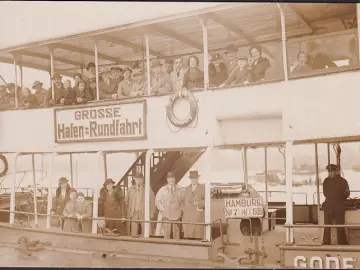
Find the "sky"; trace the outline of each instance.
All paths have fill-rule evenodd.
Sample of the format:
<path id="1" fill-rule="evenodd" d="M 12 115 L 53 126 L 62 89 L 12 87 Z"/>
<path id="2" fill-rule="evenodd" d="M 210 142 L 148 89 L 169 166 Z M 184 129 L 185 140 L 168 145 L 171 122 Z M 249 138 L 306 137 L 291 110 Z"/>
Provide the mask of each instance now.
<path id="1" fill-rule="evenodd" d="M 205 3 L 199 2 L 184 3 L 139 2 L 69 2 L 22 2 L 0 1 L 0 50 L 8 47 L 26 44 L 32 42 L 84 32 L 122 25 L 155 18 L 219 5 L 219 3 Z M 24 68 L 23 71 L 23 81 L 25 87 L 31 87 L 34 80 L 38 80 L 42 81 L 45 88 L 50 88 L 50 78 L 47 72 Z M 0 74 L 3 76 L 7 83 L 14 82 L 14 69 L 13 65 L 0 63 Z M 81 23 L 79 23 L 79 17 L 81 17 Z M 14 14 L 16 14 L 16 18 L 14 21 Z M 18 82 L 20 85 L 20 78 Z"/>

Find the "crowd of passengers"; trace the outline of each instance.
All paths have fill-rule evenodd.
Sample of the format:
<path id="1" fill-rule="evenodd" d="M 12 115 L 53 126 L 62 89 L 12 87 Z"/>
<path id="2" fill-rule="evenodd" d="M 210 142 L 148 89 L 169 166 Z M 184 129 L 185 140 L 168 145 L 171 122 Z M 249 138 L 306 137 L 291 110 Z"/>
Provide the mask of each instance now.
<path id="1" fill-rule="evenodd" d="M 96 68 L 94 62 L 89 62 L 86 69 L 89 76 L 85 77 L 79 73 L 74 74 L 75 85 L 73 87 L 69 79 L 64 80 L 60 74 L 54 74 L 52 78 L 54 86 L 54 98 L 52 94 L 52 89 L 45 90 L 41 81 L 35 81 L 31 91 L 29 88 L 19 89 L 19 106 L 29 108 L 44 106 L 51 106 L 83 104 L 97 99 L 97 93 Z M 270 67 L 270 60 L 262 54 L 262 48 L 256 44 L 249 48 L 249 57 L 245 55 L 239 55 L 238 50 L 235 46 L 229 46 L 224 53 L 227 57 L 228 64 L 223 59 L 220 53 L 211 54 L 208 68 L 209 76 L 209 86 L 222 88 L 227 86 L 244 85 L 265 80 L 266 73 Z M 204 88 L 204 71 L 199 68 L 199 57 L 192 55 L 186 59 L 188 65 L 185 68 L 184 57 L 178 57 L 172 60 L 168 59 L 163 62 L 159 59 L 153 59 L 151 62 L 150 95 L 161 95 L 175 92 L 181 90 L 195 90 Z M 99 99 L 120 99 L 148 95 L 146 73 L 142 67 L 142 63 L 136 62 L 130 67 L 122 68 L 115 66 L 101 72 L 98 77 L 99 91 Z M 336 65 L 329 55 L 321 51 L 320 45 L 315 42 L 308 42 L 307 51 L 298 52 L 298 63 L 291 72 L 295 74 L 299 74 L 313 70 L 336 67 Z M 15 85 L 9 83 L 8 87 L 0 86 L 0 104 L 14 104 Z"/>
<path id="2" fill-rule="evenodd" d="M 150 188 L 149 202 L 145 204 L 145 180 L 142 172 L 136 172 L 133 177 L 133 182 L 126 192 L 120 187 L 116 185 L 112 179 L 108 179 L 104 182 L 100 192 L 98 208 L 98 216 L 108 219 L 118 219 L 116 220 L 106 220 L 104 223 L 98 222 L 99 228 L 105 233 L 136 237 L 143 236 L 144 232 L 144 223 L 135 221 L 145 220 L 145 207 L 149 207 L 150 211 L 150 220 L 154 221 L 150 226 L 150 235 L 160 237 L 178 239 L 182 238 L 189 239 L 198 239 L 200 240 L 204 238 L 204 226 L 200 225 L 186 224 L 180 224 L 175 222 L 204 223 L 205 193 L 204 185 L 199 183 L 199 175 L 197 171 L 190 171 L 189 176 L 191 184 L 184 188 L 180 188 L 175 181 L 175 175 L 172 171 L 167 173 L 167 184 L 159 189 L 156 195 Z M 56 191 L 56 196 L 53 201 L 53 208 L 50 214 L 55 215 L 52 219 L 52 226 L 59 227 L 64 231 L 77 233 L 75 232 L 91 233 L 92 229 L 92 202 L 85 199 L 84 194 L 71 188 L 66 178 L 62 177 L 59 181 L 59 186 Z M 155 222 L 157 221 L 166 221 L 167 223 Z"/>
<path id="3" fill-rule="evenodd" d="M 64 80 L 60 74 L 54 74 L 52 78 L 54 85 L 54 98 L 52 95 L 52 89 L 47 90 L 43 88 L 43 84 L 39 81 L 35 81 L 31 90 L 28 88 L 23 88 L 19 96 L 19 106 L 30 108 L 42 106 L 67 105 L 82 104 L 97 99 L 96 83 L 96 68 L 94 62 L 89 62 L 86 68 L 88 75 L 86 79 L 82 74 L 78 73 L 74 74 L 75 85 L 72 86 L 70 80 Z M 260 46 L 255 45 L 249 48 L 249 57 L 245 55 L 238 55 L 238 49 L 234 46 L 229 46 L 224 53 L 227 57 L 228 63 L 224 61 L 221 55 L 217 53 L 210 55 L 210 62 L 208 67 L 209 75 L 209 83 L 210 87 L 222 87 L 226 86 L 246 84 L 263 80 L 267 71 L 270 67 L 270 61 L 262 55 L 262 50 Z M 199 68 L 200 61 L 197 56 L 193 55 L 186 59 L 179 57 L 165 60 L 164 65 L 160 59 L 155 59 L 151 60 L 150 95 L 159 95 L 171 93 L 181 90 L 204 89 L 204 71 Z M 146 75 L 140 62 L 137 62 L 130 67 L 121 68 L 115 66 L 107 70 L 101 72 L 98 79 L 99 87 L 99 99 L 118 99 L 148 95 L 147 86 Z M 4 104 L 14 102 L 14 85 L 12 85 L 10 93 L 5 86 L 0 86 L 0 102 Z M 185 67 L 185 60 L 187 61 L 187 67 Z"/>

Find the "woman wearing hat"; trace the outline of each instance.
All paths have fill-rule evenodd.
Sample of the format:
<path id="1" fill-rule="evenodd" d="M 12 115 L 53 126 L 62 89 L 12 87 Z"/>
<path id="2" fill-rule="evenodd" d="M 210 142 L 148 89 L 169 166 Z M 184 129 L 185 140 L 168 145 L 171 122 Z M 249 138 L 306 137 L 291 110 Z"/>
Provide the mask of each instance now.
<path id="1" fill-rule="evenodd" d="M 66 204 L 63 211 L 64 220 L 63 225 L 63 231 L 68 232 L 77 232 L 77 225 L 78 223 L 76 217 L 76 211 L 75 213 L 76 207 L 76 201 L 77 193 L 76 189 L 71 188 L 69 192 L 70 193 L 69 197 L 69 201 Z"/>
<path id="2" fill-rule="evenodd" d="M 188 90 L 190 90 L 198 88 L 203 88 L 204 86 L 204 72 L 198 68 L 199 62 L 199 60 L 197 56 L 193 55 L 189 57 L 188 62 L 189 68 L 184 75 L 183 84 L 183 89 Z"/>
<path id="3" fill-rule="evenodd" d="M 70 184 L 69 186 L 68 181 L 65 177 L 61 177 L 59 180 L 58 187 L 56 190 L 56 195 L 54 199 L 53 205 L 53 209 L 51 210 L 51 214 L 54 215 L 62 215 L 63 213 L 64 208 L 66 204 L 70 199 Z M 59 221 L 58 219 L 54 219 L 53 221 L 52 219 L 53 225 L 54 226 L 58 227 L 61 225 L 57 222 Z"/>
<path id="4" fill-rule="evenodd" d="M 75 205 L 75 215 L 78 221 L 78 230 L 84 233 L 91 233 L 92 229 L 92 220 L 90 219 L 92 216 L 92 203 L 86 200 L 84 195 L 82 192 L 78 192 L 77 195 L 77 201 Z"/>
<path id="5" fill-rule="evenodd" d="M 114 187 L 115 182 L 111 179 L 107 179 L 104 183 L 100 191 L 99 206 L 99 216 L 111 219 L 111 218 L 120 219 L 125 219 L 126 215 L 126 210 L 124 197 L 122 191 L 120 187 Z M 125 221 L 109 220 L 105 220 L 105 228 L 106 228 L 112 231 L 116 230 L 115 232 L 121 235 L 126 235 L 126 225 Z"/>

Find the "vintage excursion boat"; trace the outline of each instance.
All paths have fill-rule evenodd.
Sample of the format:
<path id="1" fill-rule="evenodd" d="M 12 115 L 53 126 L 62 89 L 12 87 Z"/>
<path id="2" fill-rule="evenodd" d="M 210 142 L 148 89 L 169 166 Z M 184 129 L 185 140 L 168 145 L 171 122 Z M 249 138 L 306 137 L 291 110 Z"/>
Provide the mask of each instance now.
<path id="1" fill-rule="evenodd" d="M 9 200 L 9 205 L 1 206 L 2 218 L 0 224 L 1 242 L 14 245 L 28 239 L 45 243 L 41 248 L 46 249 L 51 244 L 52 249 L 111 254 L 133 254 L 140 257 L 151 257 L 195 261 L 204 266 L 214 265 L 226 267 L 339 268 L 360 268 L 359 226 L 360 222 L 359 199 L 346 200 L 346 221 L 349 246 L 321 245 L 324 222 L 319 171 L 318 148 L 325 145 L 328 150 L 328 163 L 341 163 L 341 144 L 360 141 L 360 126 L 358 122 L 360 93 L 357 85 L 359 74 L 358 32 L 360 4 L 315 4 L 235 3 L 213 4 L 209 3 L 186 12 L 139 21 L 126 22 L 122 25 L 81 33 L 52 38 L 0 48 L 0 62 L 15 64 L 15 81 L 14 88 L 6 84 L 7 93 L 13 94 L 13 102 L 5 103 L 0 114 L 0 152 L 4 176 L 7 172 L 14 180 L 7 186 L 2 186 L 1 198 Z M 203 240 L 165 239 L 154 233 L 153 225 L 167 222 L 150 218 L 150 191 L 157 193 L 166 183 L 166 173 L 173 171 L 179 186 L 187 177 L 188 170 L 198 169 L 205 187 L 204 223 L 189 222 L 205 228 Z M 20 88 L 26 67 L 71 77 L 77 72 L 88 77 L 85 68 L 90 61 L 95 63 L 96 99 L 85 104 L 50 106 L 39 108 L 21 108 Z M 135 172 L 142 172 L 145 177 L 145 216 L 142 237 L 121 236 L 99 228 L 104 219 L 98 215 L 100 189 L 105 179 L 113 178 L 126 197 Z M 92 205 L 92 233 L 62 231 L 54 226 L 51 220 L 60 218 L 51 213 L 58 180 L 62 176 L 68 177 L 73 188 L 89 191 L 87 196 Z M 151 64 L 154 59 L 172 60 L 197 55 L 199 69 L 204 71 L 203 87 L 192 89 L 185 88 L 165 94 L 152 94 Z M 125 98 L 101 99 L 99 74 L 108 68 L 131 66 L 137 60 L 146 83 L 144 95 Z M 231 55 L 228 45 L 236 46 L 239 63 L 248 56 L 253 76 L 250 82 L 226 85 L 214 83 L 209 66 L 210 54 Z M 306 145 L 314 145 L 315 185 L 310 186 L 315 198 L 301 203 L 294 203 L 295 199 L 302 191 L 293 184 L 293 167 L 294 149 Z M 229 149 L 237 150 L 242 156 L 243 179 L 229 184 L 212 183 L 206 179 L 213 166 L 212 156 L 217 151 L 225 151 Z M 38 158 L 45 158 L 47 176 L 41 185 L 34 173 L 31 185 L 22 190 L 16 183 L 16 175 L 24 164 L 31 164 L 35 173 Z M 323 68 L 302 69 L 302 51 L 311 51 L 309 44 L 318 44 L 330 60 Z M 264 172 L 259 182 L 248 183 L 248 156 L 251 151 L 261 151 Z M 268 159 L 268 151 L 284 150 L 285 170 L 285 183 L 277 177 L 269 178 L 272 159 Z M 85 174 L 76 181 L 73 168 L 75 156 L 86 163 Z M 256 71 L 258 63 L 268 61 L 270 66 L 262 78 Z M 17 207 L 22 203 L 21 192 L 33 197 L 27 209 Z M 284 201 L 268 200 L 277 188 L 285 197 Z M 65 162 L 69 162 L 69 174 L 58 167 Z M 211 59 L 216 62 L 220 57 L 215 55 Z M 37 205 L 47 206 L 43 212 Z M 120 218 L 119 222 L 131 222 Z M 335 152 L 336 160 L 330 159 Z M 123 171 L 118 170 L 129 163 Z"/>

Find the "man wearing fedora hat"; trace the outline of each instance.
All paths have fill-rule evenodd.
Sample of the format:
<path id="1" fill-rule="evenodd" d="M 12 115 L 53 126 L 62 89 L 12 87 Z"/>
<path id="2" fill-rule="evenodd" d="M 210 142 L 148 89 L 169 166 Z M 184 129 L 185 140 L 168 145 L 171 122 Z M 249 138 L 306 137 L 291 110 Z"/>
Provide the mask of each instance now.
<path id="1" fill-rule="evenodd" d="M 48 92 L 47 90 L 43 88 L 43 83 L 37 80 L 33 82 L 32 88 L 34 91 L 33 93 L 40 103 L 41 104 L 45 104 L 46 100 L 47 95 L 48 97 Z"/>
<path id="2" fill-rule="evenodd" d="M 198 171 L 190 171 L 189 176 L 191 183 L 188 187 L 185 188 L 185 195 L 184 193 L 185 200 L 183 212 L 183 217 L 182 222 L 188 222 L 201 223 L 205 221 L 204 209 L 205 207 L 205 189 L 203 184 L 198 184 L 199 176 Z M 183 224 L 184 238 L 191 239 L 204 239 L 204 226 L 201 225 Z"/>
<path id="3" fill-rule="evenodd" d="M 231 72 L 228 77 L 220 87 L 222 87 L 232 85 L 248 84 L 252 79 L 251 73 L 249 69 L 248 68 L 248 58 L 245 56 L 241 56 L 236 58 L 237 65 Z"/>
<path id="4" fill-rule="evenodd" d="M 150 202 L 145 205 L 145 194 L 144 177 L 141 172 L 136 172 L 133 177 L 135 184 L 131 186 L 128 190 L 128 194 L 126 198 L 127 211 L 127 215 L 128 219 L 135 220 L 145 220 L 145 206 L 150 207 L 150 219 L 154 221 L 156 211 L 155 202 L 155 196 L 152 189 L 150 189 Z M 140 230 L 142 235 L 144 232 L 143 227 L 143 223 L 135 222 L 130 222 L 128 227 L 129 231 L 129 235 L 133 237 L 138 237 Z"/>
<path id="5" fill-rule="evenodd" d="M 69 180 L 65 177 L 61 177 L 58 182 L 58 186 L 56 190 L 56 195 L 54 199 L 53 197 L 53 207 L 51 211 L 52 216 L 53 215 L 62 215 L 66 204 L 70 199 L 70 190 L 71 188 L 69 184 L 68 185 Z M 53 226 L 59 227 L 58 218 L 55 218 L 51 220 Z M 62 219 L 60 224 L 63 224 Z"/>
<path id="6" fill-rule="evenodd" d="M 123 70 L 123 80 L 118 84 L 117 93 L 117 98 L 122 99 L 120 98 L 125 98 L 130 97 L 130 94 L 132 90 L 133 81 L 132 74 L 133 70 L 131 68 L 127 67 L 126 66 Z"/>
<path id="7" fill-rule="evenodd" d="M 143 70 L 140 68 L 136 68 L 138 69 L 134 69 L 132 75 L 132 86 L 130 94 L 131 97 L 135 97 L 142 96 L 145 94 L 146 86 L 146 82 Z"/>
<path id="8" fill-rule="evenodd" d="M 329 164 L 326 168 L 328 171 L 329 176 L 324 180 L 323 185 L 323 193 L 325 197 L 325 202 L 323 203 L 324 211 L 324 221 L 325 225 L 331 225 L 334 220 L 336 225 L 345 225 L 345 211 L 344 204 L 345 200 L 349 197 L 350 193 L 348 184 L 347 180 L 339 175 L 339 167 L 333 164 Z M 345 232 L 345 228 L 337 228 L 337 238 L 338 244 L 342 245 L 346 245 L 347 241 Z M 331 245 L 331 228 L 324 228 L 323 239 L 323 245 Z"/>
<path id="9" fill-rule="evenodd" d="M 222 61 L 220 54 L 213 54 L 212 53 L 210 62 L 208 67 L 209 73 L 209 78 L 210 86 L 212 87 L 216 87 L 220 85 L 226 80 L 228 76 L 228 72 L 226 67 L 224 63 Z"/>
<path id="10" fill-rule="evenodd" d="M 167 172 L 167 184 L 161 188 L 156 195 L 155 204 L 159 211 L 158 221 L 180 221 L 182 216 L 182 209 L 184 202 L 184 195 L 183 190 L 176 185 L 176 181 L 174 172 Z M 172 239 L 180 239 L 180 230 L 181 228 L 180 223 L 163 223 L 162 227 L 160 222 L 158 223 L 156 229 L 156 235 L 162 235 L 163 233 L 165 239 L 170 239 L 172 234 Z"/>
<path id="11" fill-rule="evenodd" d="M 171 92 L 171 85 L 170 78 L 169 74 L 162 71 L 162 64 L 160 60 L 161 59 L 155 59 L 151 61 L 151 66 L 153 74 L 151 74 L 151 93 L 156 95 L 160 94 L 166 94 Z"/>
<path id="12" fill-rule="evenodd" d="M 102 80 L 101 80 L 99 85 L 100 91 L 100 99 L 110 99 L 117 98 L 117 94 L 118 82 L 110 77 L 110 71 L 106 70 L 101 73 Z"/>
<path id="13" fill-rule="evenodd" d="M 52 80 L 54 83 L 54 98 L 52 95 L 52 88 L 51 86 L 48 92 L 48 95 L 46 103 L 49 105 L 58 105 L 65 101 L 65 97 L 67 96 L 67 92 L 64 88 L 63 84 L 62 83 L 62 77 L 61 75 L 56 73 L 52 78 Z"/>
<path id="14" fill-rule="evenodd" d="M 126 215 L 126 211 L 125 200 L 121 188 L 114 186 L 115 182 L 111 179 L 107 179 L 104 183 L 100 191 L 99 206 L 99 216 L 104 217 L 109 219 L 113 218 L 118 219 L 125 219 Z M 121 235 L 126 235 L 126 225 L 125 221 L 111 220 L 105 220 L 105 228 L 120 234 Z"/>

